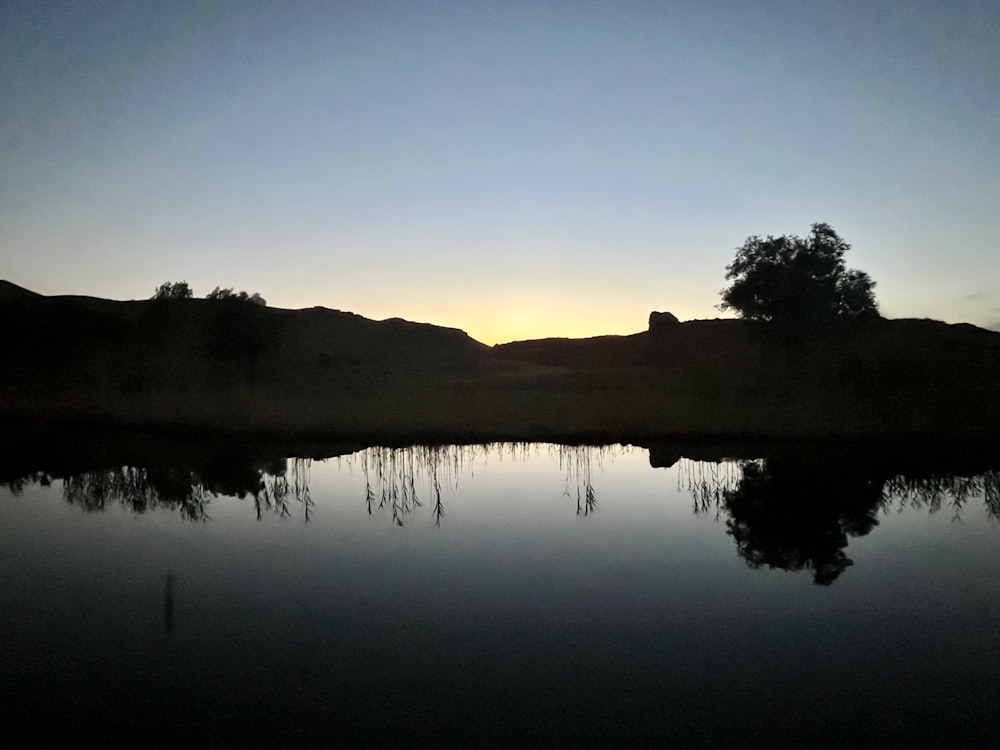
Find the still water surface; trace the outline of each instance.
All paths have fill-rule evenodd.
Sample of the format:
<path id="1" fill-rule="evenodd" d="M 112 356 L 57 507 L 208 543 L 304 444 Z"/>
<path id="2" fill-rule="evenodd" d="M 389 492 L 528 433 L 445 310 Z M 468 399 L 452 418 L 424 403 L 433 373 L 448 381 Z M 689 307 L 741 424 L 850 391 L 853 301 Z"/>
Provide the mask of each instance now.
<path id="1" fill-rule="evenodd" d="M 115 466 L 59 476 L 36 471 L 0 486 L 0 694 L 4 735 L 33 744 L 49 734 L 67 741 L 86 735 L 157 743 L 320 745 L 337 738 L 360 745 L 625 746 L 673 740 L 687 747 L 991 746 L 1000 727 L 1000 472 L 906 474 L 861 456 L 830 460 L 702 461 L 683 459 L 655 469 L 643 448 L 506 445 L 368 449 L 324 460 L 287 458 L 252 467 Z"/>

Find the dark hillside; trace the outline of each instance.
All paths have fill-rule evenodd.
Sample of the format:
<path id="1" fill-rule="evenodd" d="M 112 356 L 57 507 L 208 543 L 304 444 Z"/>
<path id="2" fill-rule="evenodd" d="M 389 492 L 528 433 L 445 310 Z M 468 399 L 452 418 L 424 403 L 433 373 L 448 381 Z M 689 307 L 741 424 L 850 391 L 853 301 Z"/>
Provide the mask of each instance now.
<path id="1" fill-rule="evenodd" d="M 514 342 L 492 347 L 491 355 L 496 361 L 529 363 L 551 367 L 621 369 L 648 367 L 671 369 L 705 366 L 748 374 L 745 369 L 771 360 L 789 366 L 800 376 L 821 367 L 834 367 L 837 375 L 850 376 L 912 378 L 939 380 L 944 383 L 966 378 L 992 380 L 989 369 L 1000 355 L 1000 333 L 965 324 L 951 324 L 925 319 L 875 320 L 838 334 L 791 341 L 774 339 L 763 324 L 731 319 L 716 319 L 681 322 L 667 330 L 642 332 L 626 336 L 604 336 L 582 339 L 557 338 Z M 976 372 L 960 371 L 971 366 Z"/>
<path id="2" fill-rule="evenodd" d="M 775 338 L 764 324 L 735 320 L 678 321 L 667 313 L 651 315 L 652 330 L 627 336 L 525 341 L 488 348 L 458 330 L 394 319 L 379 321 L 324 308 L 283 311 L 237 300 L 173 299 L 121 302 L 74 296 L 44 297 L 7 283 L 0 285 L 0 332 L 6 348 L 0 364 L 0 416 L 177 429 L 249 430 L 376 440 L 440 439 L 448 441 L 485 439 L 638 440 L 676 436 L 699 438 L 998 438 L 1000 427 L 1000 333 L 928 320 L 870 320 L 835 334 L 792 340 Z"/>
<path id="3" fill-rule="evenodd" d="M 554 338 L 514 342 L 493 347 L 493 356 L 498 359 L 572 368 L 630 368 L 648 366 L 670 366 L 692 362 L 702 358 L 729 358 L 757 344 L 759 327 L 745 321 L 716 319 L 688 321 L 662 331 L 638 333 L 626 336 L 603 336 L 581 339 Z"/>
<path id="4" fill-rule="evenodd" d="M 30 298 L 43 296 L 34 292 L 4 280 L 0 280 L 0 304 L 11 303 Z"/>
<path id="5" fill-rule="evenodd" d="M 0 290 L 0 332 L 7 352 L 0 365 L 0 414 L 117 421 L 181 423 L 210 421 L 217 426 L 238 410 L 242 420 L 253 423 L 253 413 L 266 410 L 274 420 L 282 410 L 316 409 L 337 397 L 378 395 L 388 390 L 411 389 L 414 383 L 436 382 L 470 370 L 488 349 L 459 330 L 399 320 L 375 321 L 356 315 L 323 308 L 288 310 L 265 307 L 239 300 L 169 299 L 139 301 L 114 301 L 74 296 L 44 297 L 6 283 Z"/>
<path id="6" fill-rule="evenodd" d="M 554 338 L 520 341 L 497 345 L 492 348 L 492 356 L 498 361 L 521 362 L 549 366 L 580 368 L 618 368 L 635 366 L 642 363 L 645 347 L 644 334 L 635 334 L 630 336 L 603 336 L 581 339 Z"/>
<path id="7" fill-rule="evenodd" d="M 517 342 L 494 347 L 490 355 L 509 369 L 517 363 L 545 368 L 545 377 L 557 387 L 588 390 L 598 399 L 616 391 L 634 394 L 631 402 L 657 417 L 635 420 L 636 424 L 694 424 L 709 434 L 833 437 L 930 434 L 953 437 L 976 437 L 1000 433 L 1000 334 L 966 324 L 948 324 L 931 320 L 872 320 L 841 332 L 807 339 L 789 340 L 774 337 L 766 326 L 746 320 L 695 320 L 633 335 Z M 622 398 L 621 410 L 630 408 L 629 400 Z"/>
<path id="8" fill-rule="evenodd" d="M 237 300 L 182 300 L 114 301 L 74 296 L 43 297 L 5 283 L 0 289 L 0 330 L 9 352 L 24 363 L 67 363 L 78 360 L 98 360 L 106 364 L 152 359 L 166 365 L 168 359 L 180 364 L 263 366 L 327 367 L 343 362 L 401 369 L 419 368 L 465 360 L 487 349 L 458 330 L 394 319 L 378 322 L 349 313 L 325 309 L 289 310 L 262 307 Z"/>

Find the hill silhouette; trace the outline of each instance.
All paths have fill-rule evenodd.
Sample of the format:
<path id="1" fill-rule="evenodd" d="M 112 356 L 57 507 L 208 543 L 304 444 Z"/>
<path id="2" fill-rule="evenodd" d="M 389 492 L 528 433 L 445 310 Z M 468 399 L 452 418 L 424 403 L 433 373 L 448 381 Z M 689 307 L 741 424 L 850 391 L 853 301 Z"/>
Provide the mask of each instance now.
<path id="1" fill-rule="evenodd" d="M 80 296 L 44 296 L 0 281 L 0 331 L 7 355 L 0 366 L 0 416 L 175 429 L 243 430 L 393 439 L 497 439 L 638 440 L 661 437 L 854 438 L 1000 438 L 1000 334 L 965 324 L 952 325 L 930 320 L 869 320 L 836 335 L 792 341 L 774 339 L 765 324 L 731 319 L 678 322 L 668 314 L 651 318 L 651 329 L 628 336 L 523 341 L 488 347 L 459 330 L 397 319 L 378 321 L 327 308 L 287 310 L 223 299 L 116 301 Z"/>

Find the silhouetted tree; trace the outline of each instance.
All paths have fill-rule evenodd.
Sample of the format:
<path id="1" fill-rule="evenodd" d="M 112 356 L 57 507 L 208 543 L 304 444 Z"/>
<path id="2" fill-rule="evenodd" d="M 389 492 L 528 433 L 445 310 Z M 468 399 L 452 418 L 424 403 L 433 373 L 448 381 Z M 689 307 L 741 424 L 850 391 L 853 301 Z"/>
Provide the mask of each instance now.
<path id="1" fill-rule="evenodd" d="M 178 282 L 165 282 L 158 287 L 155 291 L 152 299 L 188 299 L 193 297 L 193 291 L 185 280 Z"/>
<path id="2" fill-rule="evenodd" d="M 217 286 L 211 292 L 206 295 L 206 299 L 213 300 L 227 299 L 234 296 L 233 288 L 226 288 L 224 289 Z"/>
<path id="3" fill-rule="evenodd" d="M 254 303 L 262 306 L 266 306 L 266 300 L 257 292 L 249 294 L 245 291 L 236 292 L 231 288 L 221 288 L 217 286 L 213 291 L 206 295 L 206 299 L 213 300 L 234 300 Z"/>
<path id="4" fill-rule="evenodd" d="M 873 291 L 875 284 L 866 272 L 846 268 L 844 257 L 850 246 L 826 223 L 815 223 L 806 239 L 791 234 L 763 239 L 758 236 L 748 237 L 726 269 L 726 279 L 733 283 L 721 292 L 720 310 L 734 310 L 744 319 L 765 321 L 800 330 L 828 328 L 838 323 L 877 314 L 877 305 Z"/>

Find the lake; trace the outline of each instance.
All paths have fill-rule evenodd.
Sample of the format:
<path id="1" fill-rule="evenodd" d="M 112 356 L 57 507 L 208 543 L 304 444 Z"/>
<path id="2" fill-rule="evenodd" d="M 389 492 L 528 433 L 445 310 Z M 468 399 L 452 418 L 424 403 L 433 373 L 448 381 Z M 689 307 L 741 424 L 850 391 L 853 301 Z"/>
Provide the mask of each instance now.
<path id="1" fill-rule="evenodd" d="M 0 689 L 3 735 L 33 745 L 45 738 L 131 740 L 144 744 L 251 745 L 440 745 L 477 747 L 636 746 L 672 742 L 685 747 L 990 746 L 1000 729 L 1000 455 L 995 450 L 859 450 L 846 446 L 710 447 L 516 444 L 333 448 L 269 453 L 249 446 L 161 440 L 145 451 L 126 438 L 117 449 L 95 450 L 100 441 L 74 440 L 45 453 L 26 447 L 4 463 L 0 491 Z"/>

